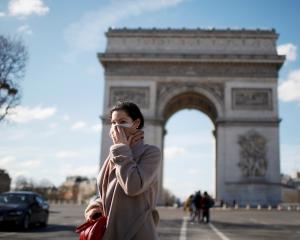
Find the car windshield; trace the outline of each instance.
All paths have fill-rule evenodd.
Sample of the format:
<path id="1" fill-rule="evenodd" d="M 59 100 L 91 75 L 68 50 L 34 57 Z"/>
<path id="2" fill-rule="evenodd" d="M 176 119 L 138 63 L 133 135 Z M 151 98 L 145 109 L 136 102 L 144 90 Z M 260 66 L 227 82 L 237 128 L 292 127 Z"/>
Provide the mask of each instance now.
<path id="1" fill-rule="evenodd" d="M 30 203 L 31 201 L 31 197 L 25 194 L 1 194 L 0 197 L 0 203 L 11 204 Z"/>

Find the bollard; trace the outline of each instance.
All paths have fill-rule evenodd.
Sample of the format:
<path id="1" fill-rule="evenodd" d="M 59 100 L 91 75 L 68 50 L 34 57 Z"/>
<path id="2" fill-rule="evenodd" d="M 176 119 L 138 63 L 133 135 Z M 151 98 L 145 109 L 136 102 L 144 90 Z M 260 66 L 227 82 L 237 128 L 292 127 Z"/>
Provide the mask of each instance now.
<path id="1" fill-rule="evenodd" d="M 237 204 L 235 204 L 234 208 L 237 210 L 239 207 L 239 205 Z"/>
<path id="2" fill-rule="evenodd" d="M 278 212 L 279 211 L 283 210 L 282 209 L 282 208 L 279 204 L 277 207 Z"/>
<path id="3" fill-rule="evenodd" d="M 288 206 L 287 210 L 290 211 L 291 211 L 291 206 Z"/>
<path id="4" fill-rule="evenodd" d="M 224 204 L 223 205 L 222 209 L 225 210 L 226 210 L 227 206 L 228 205 Z"/>
<path id="5" fill-rule="evenodd" d="M 298 211 L 300 211 L 300 206 L 299 206 L 295 209 Z"/>
<path id="6" fill-rule="evenodd" d="M 250 205 L 248 203 L 246 206 L 246 210 L 250 210 Z"/>
<path id="7" fill-rule="evenodd" d="M 268 210 L 272 210 L 272 206 L 270 204 L 268 207 Z"/>
<path id="8" fill-rule="evenodd" d="M 261 205 L 259 203 L 257 206 L 257 210 L 261 210 Z"/>

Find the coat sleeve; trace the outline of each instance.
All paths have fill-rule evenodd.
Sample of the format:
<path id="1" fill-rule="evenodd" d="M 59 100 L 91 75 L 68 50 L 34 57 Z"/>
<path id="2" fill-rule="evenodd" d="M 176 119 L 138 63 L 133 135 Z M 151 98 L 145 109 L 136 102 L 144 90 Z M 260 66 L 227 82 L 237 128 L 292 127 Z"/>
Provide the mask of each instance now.
<path id="1" fill-rule="evenodd" d="M 85 218 L 88 219 L 88 213 L 91 209 L 98 208 L 99 208 L 102 214 L 103 214 L 103 208 L 100 197 L 98 197 L 98 198 L 88 204 L 87 208 L 85 210 Z"/>
<path id="2" fill-rule="evenodd" d="M 146 149 L 138 163 L 134 161 L 131 149 L 127 145 L 123 144 L 117 144 L 110 147 L 111 156 L 111 160 L 116 166 L 116 173 L 117 179 L 124 191 L 128 196 L 135 196 L 147 190 L 151 183 L 158 177 L 158 173 L 161 161 L 161 154 L 159 148 L 154 146 L 150 146 Z"/>
<path id="3" fill-rule="evenodd" d="M 85 217 L 87 220 L 88 213 L 91 209 L 98 208 L 99 208 L 102 214 L 104 214 L 103 203 L 102 205 L 101 197 L 102 199 L 101 188 L 98 186 L 102 186 L 103 178 L 104 173 L 109 160 L 109 156 L 108 156 L 105 161 L 98 175 L 97 180 L 97 185 L 99 196 L 97 198 L 90 202 L 89 203 L 85 210 Z"/>

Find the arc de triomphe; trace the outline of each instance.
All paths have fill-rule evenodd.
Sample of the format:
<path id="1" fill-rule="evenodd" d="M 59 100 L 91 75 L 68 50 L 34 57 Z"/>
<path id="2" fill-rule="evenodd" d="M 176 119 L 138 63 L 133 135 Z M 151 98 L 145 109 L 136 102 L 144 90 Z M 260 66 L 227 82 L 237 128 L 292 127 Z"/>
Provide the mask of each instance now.
<path id="1" fill-rule="evenodd" d="M 278 56 L 276 49 L 276 41 L 279 35 L 273 30 L 242 30 L 166 29 L 109 29 L 106 34 L 107 40 L 107 46 L 105 52 L 98 55 L 99 59 L 105 69 L 104 112 L 102 116 L 103 125 L 101 147 L 101 165 L 105 159 L 111 144 L 108 134 L 110 126 L 107 115 L 111 106 L 118 100 L 130 100 L 136 102 L 141 108 L 146 118 L 146 143 L 157 145 L 163 150 L 164 144 L 165 122 L 177 111 L 188 108 L 197 109 L 205 113 L 215 125 L 214 133 L 216 140 L 216 199 L 231 203 L 234 200 L 241 204 L 276 204 L 281 201 L 280 173 L 279 131 L 277 88 L 278 72 L 284 61 L 284 56 Z M 160 176 L 160 185 L 162 191 L 163 175 L 163 164 Z M 158 201 L 162 202 L 162 194 Z"/>

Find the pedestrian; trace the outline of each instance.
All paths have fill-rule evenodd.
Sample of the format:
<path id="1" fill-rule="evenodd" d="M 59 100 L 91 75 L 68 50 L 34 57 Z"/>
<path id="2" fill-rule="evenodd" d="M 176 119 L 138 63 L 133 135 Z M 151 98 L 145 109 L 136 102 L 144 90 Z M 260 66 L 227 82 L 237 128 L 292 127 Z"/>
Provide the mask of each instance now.
<path id="1" fill-rule="evenodd" d="M 192 221 L 193 215 L 193 207 L 192 205 L 194 204 L 192 204 L 194 196 L 192 193 L 185 202 L 184 206 L 184 210 L 187 211 L 188 209 L 190 217 L 190 221 Z"/>
<path id="2" fill-rule="evenodd" d="M 236 200 L 233 200 L 232 205 L 233 208 L 235 208 L 236 204 Z"/>
<path id="3" fill-rule="evenodd" d="M 223 207 L 224 205 L 224 200 L 221 200 L 220 203 L 220 207 Z"/>
<path id="4" fill-rule="evenodd" d="M 202 214 L 202 220 L 203 222 L 205 218 L 205 222 L 208 223 L 210 222 L 210 208 L 213 207 L 214 203 L 214 200 L 209 196 L 207 192 L 204 192 L 204 194 L 201 202 Z"/>
<path id="5" fill-rule="evenodd" d="M 194 195 L 190 195 L 184 202 L 184 206 L 183 210 L 187 212 L 190 212 L 190 208 L 193 196 Z"/>
<path id="6" fill-rule="evenodd" d="M 131 102 L 118 102 L 110 111 L 111 128 L 109 134 L 113 142 L 110 148 L 109 154 L 103 165 L 97 178 L 97 183 L 99 194 L 99 198 L 89 204 L 85 211 L 85 216 L 87 220 L 92 219 L 95 215 L 100 214 L 107 217 L 106 229 L 102 240 L 154 240 L 159 239 L 156 229 L 159 219 L 158 211 L 155 209 L 158 190 L 159 173 L 161 161 L 161 152 L 156 146 L 144 144 L 144 132 L 141 130 L 144 125 L 144 118 L 140 110 L 137 105 Z"/>
<path id="7" fill-rule="evenodd" d="M 193 200 L 194 210 L 195 208 L 194 213 L 192 220 L 193 223 L 196 219 L 197 220 L 199 224 L 201 216 L 201 202 L 202 198 L 201 193 L 200 191 L 197 191 L 194 196 Z"/>

